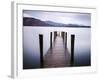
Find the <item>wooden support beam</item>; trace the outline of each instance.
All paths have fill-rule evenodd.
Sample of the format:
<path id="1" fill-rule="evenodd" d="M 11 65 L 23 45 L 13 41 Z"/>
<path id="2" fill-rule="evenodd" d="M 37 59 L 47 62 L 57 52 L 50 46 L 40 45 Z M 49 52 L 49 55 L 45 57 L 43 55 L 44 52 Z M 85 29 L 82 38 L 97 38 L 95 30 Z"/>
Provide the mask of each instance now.
<path id="1" fill-rule="evenodd" d="M 52 32 L 50 32 L 50 48 L 52 48 Z"/>
<path id="2" fill-rule="evenodd" d="M 67 32 L 64 34 L 66 34 L 65 37 L 65 48 L 67 48 Z"/>
<path id="3" fill-rule="evenodd" d="M 57 35 L 57 31 L 54 31 L 54 42 L 55 42 Z"/>
<path id="4" fill-rule="evenodd" d="M 63 43 L 64 41 L 64 32 L 61 32 L 61 35 L 63 39 Z"/>
<path id="5" fill-rule="evenodd" d="M 71 64 L 73 67 L 74 63 L 74 47 L 75 39 L 75 35 L 73 35 L 75 34 L 71 35 Z"/>
<path id="6" fill-rule="evenodd" d="M 44 65 L 43 58 L 43 34 L 39 34 L 39 38 L 40 50 L 40 68 L 43 68 L 43 63 Z"/>

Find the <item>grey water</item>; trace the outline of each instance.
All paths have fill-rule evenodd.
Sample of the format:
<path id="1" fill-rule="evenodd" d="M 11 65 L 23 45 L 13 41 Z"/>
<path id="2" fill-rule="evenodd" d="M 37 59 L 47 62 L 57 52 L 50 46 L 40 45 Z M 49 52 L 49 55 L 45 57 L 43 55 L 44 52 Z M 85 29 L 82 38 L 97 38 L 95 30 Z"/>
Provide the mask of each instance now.
<path id="1" fill-rule="evenodd" d="M 42 27 L 30 27 L 26 26 L 28 27 L 23 27 L 23 69 L 31 69 L 40 68 L 40 59 L 39 44 L 39 34 L 43 34 L 44 38 L 43 45 L 44 45 L 43 49 L 44 53 L 43 51 L 44 55 L 45 55 L 50 47 L 50 32 L 57 31 L 61 31 L 59 32 L 63 31 L 68 33 L 68 39 L 67 43 L 68 43 L 67 47 L 68 47 L 70 53 L 70 36 L 71 34 L 75 34 L 75 46 L 74 53 L 75 51 L 74 56 L 74 66 L 91 66 L 91 28 L 62 28 L 58 27 L 60 28 L 56 27 L 53 28 L 49 27 L 46 28 Z"/>

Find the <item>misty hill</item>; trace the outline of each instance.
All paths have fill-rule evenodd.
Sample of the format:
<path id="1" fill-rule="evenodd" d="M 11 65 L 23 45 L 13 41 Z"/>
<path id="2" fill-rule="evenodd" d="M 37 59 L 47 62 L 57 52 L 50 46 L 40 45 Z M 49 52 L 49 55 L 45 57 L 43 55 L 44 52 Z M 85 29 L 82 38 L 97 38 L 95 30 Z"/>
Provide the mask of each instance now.
<path id="1" fill-rule="evenodd" d="M 45 21 L 45 23 L 55 26 L 59 26 L 64 27 L 66 26 L 66 24 L 54 22 L 52 21 Z"/>
<path id="2" fill-rule="evenodd" d="M 80 27 L 84 28 L 82 27 L 86 28 L 90 28 L 90 26 L 86 26 L 77 24 L 67 24 L 59 23 L 51 21 L 43 21 L 35 18 L 25 17 L 23 19 L 23 26 L 44 26 L 57 27 L 73 27 L 82 28 Z"/>
<path id="3" fill-rule="evenodd" d="M 23 20 L 23 26 L 53 26 L 51 25 L 46 23 L 38 19 L 26 17 L 24 17 Z"/>

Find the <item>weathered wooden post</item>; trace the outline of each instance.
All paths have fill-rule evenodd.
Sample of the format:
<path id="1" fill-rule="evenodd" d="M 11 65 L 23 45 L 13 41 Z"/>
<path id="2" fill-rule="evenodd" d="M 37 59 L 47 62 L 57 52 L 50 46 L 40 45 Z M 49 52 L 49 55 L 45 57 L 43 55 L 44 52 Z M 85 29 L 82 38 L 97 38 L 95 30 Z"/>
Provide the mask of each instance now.
<path id="1" fill-rule="evenodd" d="M 55 42 L 57 35 L 57 31 L 54 31 L 54 42 Z"/>
<path id="2" fill-rule="evenodd" d="M 71 36 L 71 66 L 75 65 L 74 64 L 74 47 L 75 39 L 75 35 L 73 33 Z"/>
<path id="3" fill-rule="evenodd" d="M 65 50 L 67 47 L 67 33 L 66 31 L 65 40 Z"/>
<path id="4" fill-rule="evenodd" d="M 50 48 L 52 48 L 52 32 L 50 32 Z"/>
<path id="5" fill-rule="evenodd" d="M 64 32 L 62 32 L 61 35 L 63 39 L 63 43 L 64 41 Z"/>
<path id="6" fill-rule="evenodd" d="M 43 34 L 39 34 L 39 38 L 40 50 L 40 68 L 43 68 L 43 62 L 44 64 L 43 59 Z"/>
<path id="7" fill-rule="evenodd" d="M 65 47 L 65 32 L 63 32 L 63 43 Z"/>

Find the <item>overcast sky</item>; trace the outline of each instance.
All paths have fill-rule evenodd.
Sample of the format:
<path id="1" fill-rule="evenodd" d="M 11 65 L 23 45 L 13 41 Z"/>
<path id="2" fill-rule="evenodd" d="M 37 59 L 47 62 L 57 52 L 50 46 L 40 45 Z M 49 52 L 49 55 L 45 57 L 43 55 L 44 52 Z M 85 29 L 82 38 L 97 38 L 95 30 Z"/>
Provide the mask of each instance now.
<path id="1" fill-rule="evenodd" d="M 51 21 L 60 23 L 69 24 L 76 24 L 90 26 L 91 24 L 91 14 L 87 13 L 71 13 L 67 12 L 69 13 L 65 12 L 67 13 L 61 12 L 54 12 L 40 11 L 36 11 L 32 10 L 34 11 L 30 10 L 24 10 L 23 13 L 23 17 L 30 17 L 42 20 L 43 21 Z"/>

